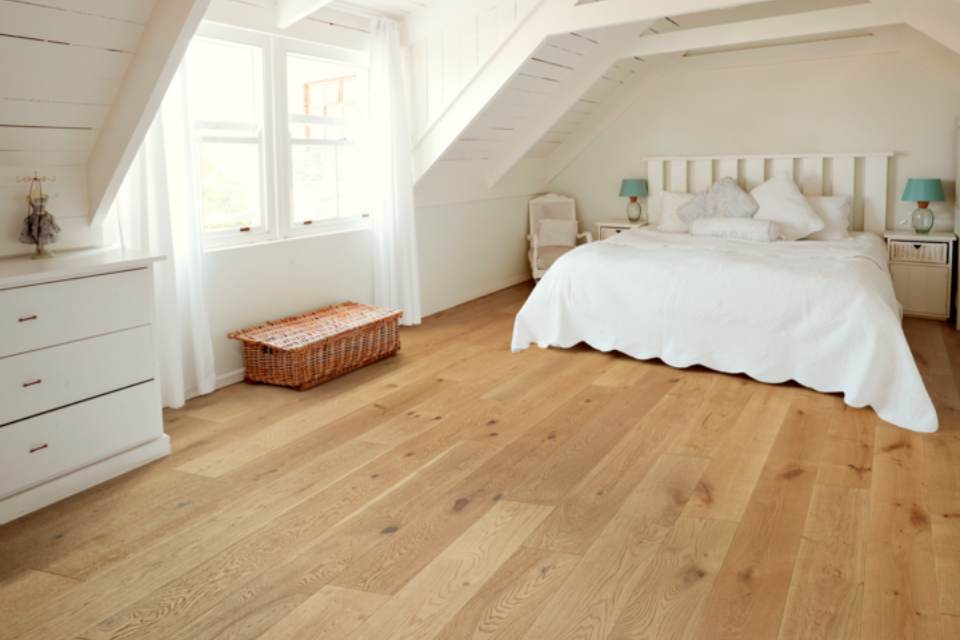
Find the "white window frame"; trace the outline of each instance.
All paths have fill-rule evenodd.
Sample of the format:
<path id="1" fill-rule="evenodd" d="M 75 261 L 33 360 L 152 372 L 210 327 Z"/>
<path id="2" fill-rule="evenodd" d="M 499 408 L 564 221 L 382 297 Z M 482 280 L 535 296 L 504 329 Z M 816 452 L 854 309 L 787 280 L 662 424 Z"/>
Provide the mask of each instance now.
<path id="1" fill-rule="evenodd" d="M 287 56 L 292 53 L 324 59 L 332 62 L 345 63 L 366 70 L 368 59 L 367 55 L 317 43 L 283 38 L 276 38 L 274 77 L 282 91 L 278 91 L 276 100 L 278 121 L 278 164 L 283 181 L 280 193 L 280 222 L 286 237 L 350 231 L 369 227 L 369 214 L 360 217 L 313 221 L 309 224 L 294 222 L 292 201 L 293 185 L 292 156 L 293 146 L 298 143 L 291 140 L 289 123 L 294 119 L 303 119 L 321 124 L 324 118 L 316 116 L 290 116 L 287 89 Z M 313 144 L 326 144 L 320 140 Z"/>
<path id="2" fill-rule="evenodd" d="M 245 231 L 237 229 L 218 231 L 204 231 L 204 248 L 211 249 L 256 244 L 306 236 L 348 232 L 369 228 L 369 216 L 320 220 L 307 224 L 294 222 L 292 207 L 292 142 L 289 124 L 291 119 L 287 101 L 287 56 L 289 52 L 360 67 L 365 73 L 369 58 L 365 53 L 212 23 L 204 22 L 197 33 L 198 37 L 256 46 L 262 50 L 262 75 L 263 121 L 261 132 L 254 132 L 244 141 L 260 140 L 261 180 L 261 226 Z M 199 157 L 199 123 L 191 119 L 194 157 Z M 203 122 L 203 127 L 208 130 L 220 127 L 229 127 L 231 123 Z M 197 194 L 201 193 L 200 184 L 200 163 L 196 162 Z M 229 136 L 231 140 L 242 141 L 235 136 Z"/>

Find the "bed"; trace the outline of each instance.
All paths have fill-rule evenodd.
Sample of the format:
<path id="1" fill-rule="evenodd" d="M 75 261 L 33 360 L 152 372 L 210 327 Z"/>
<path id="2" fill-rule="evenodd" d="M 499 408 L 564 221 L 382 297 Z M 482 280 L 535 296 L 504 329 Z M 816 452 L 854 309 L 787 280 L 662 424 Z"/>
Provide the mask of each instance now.
<path id="1" fill-rule="evenodd" d="M 762 243 L 635 230 L 573 250 L 555 263 L 536 287 L 516 318 L 512 343 L 514 352 L 533 346 L 568 348 L 582 342 L 601 351 L 619 351 L 637 359 L 659 358 L 675 368 L 702 365 L 721 372 L 742 373 L 767 384 L 793 381 L 817 391 L 842 394 L 850 407 L 872 407 L 883 420 L 913 431 L 932 432 L 938 429 L 937 413 L 922 381 L 901 326 L 901 315 L 888 270 L 885 244 L 877 232 L 886 226 L 886 155 L 851 158 L 863 179 L 854 181 L 854 167 L 833 157 L 793 158 L 779 165 L 795 169 L 794 180 L 808 191 L 829 187 L 834 193 L 848 186 L 855 203 L 855 228 L 867 229 L 842 240 Z M 676 165 L 714 175 L 723 167 L 724 159 L 655 159 L 647 169 L 652 183 L 651 218 L 656 220 L 656 192 L 664 188 L 697 189 L 689 173 L 678 177 Z M 746 186 L 775 170 L 769 158 L 763 158 L 753 178 L 742 175 L 752 168 L 742 159 L 727 165 Z M 805 166 L 822 168 L 818 180 L 800 174 Z M 835 173 L 849 170 L 850 184 Z"/>

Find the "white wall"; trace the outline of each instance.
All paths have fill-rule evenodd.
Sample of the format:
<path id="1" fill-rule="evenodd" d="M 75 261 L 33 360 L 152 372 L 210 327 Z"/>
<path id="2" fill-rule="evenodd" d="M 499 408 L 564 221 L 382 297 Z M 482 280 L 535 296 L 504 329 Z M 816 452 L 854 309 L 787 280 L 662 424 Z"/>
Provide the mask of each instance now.
<path id="1" fill-rule="evenodd" d="M 684 155 L 728 155 L 772 153 L 897 152 L 892 166 L 895 191 L 888 197 L 895 207 L 888 217 L 888 227 L 907 216 L 916 205 L 898 202 L 908 177 L 935 177 L 944 179 L 952 196 L 957 170 L 955 124 L 960 112 L 960 57 L 918 36 L 902 52 L 774 64 L 763 63 L 768 53 L 760 50 L 751 65 L 722 68 L 690 68 L 652 78 L 634 104 L 551 184 L 555 190 L 577 196 L 584 221 L 623 217 L 626 203 L 617 196 L 621 178 L 642 176 L 642 157 Z M 936 204 L 939 228 L 953 228 L 951 204 Z"/>

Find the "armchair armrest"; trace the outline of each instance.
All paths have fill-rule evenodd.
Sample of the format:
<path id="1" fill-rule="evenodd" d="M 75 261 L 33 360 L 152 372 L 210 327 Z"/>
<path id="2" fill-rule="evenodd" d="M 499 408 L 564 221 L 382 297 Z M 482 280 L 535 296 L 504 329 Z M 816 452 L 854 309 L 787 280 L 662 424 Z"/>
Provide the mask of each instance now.
<path id="1" fill-rule="evenodd" d="M 577 235 L 577 240 L 583 239 L 587 243 L 593 242 L 593 235 L 588 231 Z"/>

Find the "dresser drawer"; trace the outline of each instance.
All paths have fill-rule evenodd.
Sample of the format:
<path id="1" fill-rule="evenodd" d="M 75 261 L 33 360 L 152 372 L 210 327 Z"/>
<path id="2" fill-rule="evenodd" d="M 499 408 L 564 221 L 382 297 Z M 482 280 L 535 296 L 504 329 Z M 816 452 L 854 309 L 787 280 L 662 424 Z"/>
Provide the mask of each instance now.
<path id="1" fill-rule="evenodd" d="M 145 326 L 0 359 L 0 425 L 8 423 L 151 379 L 154 375 L 154 352 L 151 326 Z"/>
<path id="2" fill-rule="evenodd" d="M 0 290 L 0 357 L 6 356 L 150 323 L 152 307 L 150 273 L 146 268 L 122 272 L 10 289 Z"/>
<path id="3" fill-rule="evenodd" d="M 0 428 L 0 499 L 35 485 L 71 472 L 163 436 L 158 387 L 152 381 Z"/>
<path id="4" fill-rule="evenodd" d="M 890 260 L 894 262 L 915 262 L 933 264 L 948 264 L 950 243 L 942 242 L 910 241 L 890 240 L 889 245 Z"/>

